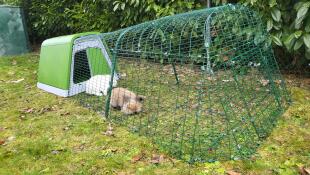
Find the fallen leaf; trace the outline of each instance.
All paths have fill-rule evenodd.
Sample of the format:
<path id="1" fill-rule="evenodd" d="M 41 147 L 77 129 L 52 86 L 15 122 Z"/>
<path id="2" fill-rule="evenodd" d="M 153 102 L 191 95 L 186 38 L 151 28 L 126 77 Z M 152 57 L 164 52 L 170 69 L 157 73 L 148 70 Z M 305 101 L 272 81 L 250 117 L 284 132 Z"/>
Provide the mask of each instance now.
<path id="1" fill-rule="evenodd" d="M 11 83 L 19 83 L 25 80 L 24 79 L 23 77 L 22 79 L 18 79 L 18 80 L 11 81 Z"/>
<path id="2" fill-rule="evenodd" d="M 12 65 L 17 65 L 17 61 L 15 60 L 13 60 L 12 63 Z"/>
<path id="3" fill-rule="evenodd" d="M 11 136 L 7 138 L 7 142 L 8 140 L 9 142 L 15 140 L 16 137 L 15 136 Z"/>
<path id="4" fill-rule="evenodd" d="M 217 36 L 217 30 L 212 30 L 211 33 L 212 38 L 213 37 Z"/>
<path id="5" fill-rule="evenodd" d="M 269 80 L 262 79 L 261 81 L 260 79 L 260 83 L 264 86 L 267 86 L 269 84 Z"/>
<path id="6" fill-rule="evenodd" d="M 230 170 L 226 172 L 228 175 L 241 175 L 241 173 L 236 172 L 232 170 Z"/>
<path id="7" fill-rule="evenodd" d="M 282 83 L 282 80 L 275 80 L 275 83 L 279 85 Z"/>
<path id="8" fill-rule="evenodd" d="M 103 134 L 107 136 L 114 136 L 113 129 L 112 125 L 111 124 L 110 122 L 109 125 L 107 129 L 108 130 L 103 133 Z"/>
<path id="9" fill-rule="evenodd" d="M 45 108 L 41 108 L 38 112 L 40 114 L 45 114 L 43 113 L 48 112 L 52 110 L 50 107 L 43 107 Z"/>
<path id="10" fill-rule="evenodd" d="M 5 140 L 0 140 L 0 145 L 3 145 L 5 142 Z"/>
<path id="11" fill-rule="evenodd" d="M 223 56 L 223 61 L 225 62 L 229 60 L 229 57 L 227 56 Z"/>
<path id="12" fill-rule="evenodd" d="M 54 150 L 50 153 L 57 155 L 55 154 L 59 154 L 59 151 L 57 150 Z"/>
<path id="13" fill-rule="evenodd" d="M 40 171 L 40 173 L 45 173 L 49 171 L 50 169 L 48 168 L 50 167 L 46 168 Z"/>
<path id="14" fill-rule="evenodd" d="M 114 136 L 114 135 L 113 131 L 107 131 L 103 133 L 105 134 L 103 135 L 110 136 Z"/>
<path id="15" fill-rule="evenodd" d="M 198 109 L 196 108 L 200 105 L 196 104 L 192 104 L 194 105 L 191 105 L 191 110 L 196 109 Z"/>
<path id="16" fill-rule="evenodd" d="M 215 81 L 216 79 L 214 77 L 208 76 L 206 79 L 210 81 Z"/>
<path id="17" fill-rule="evenodd" d="M 25 110 L 24 113 L 33 113 L 35 111 L 34 108 L 29 108 Z"/>
<path id="18" fill-rule="evenodd" d="M 1 127 L 0 128 L 0 132 L 5 130 L 5 128 Z"/>
<path id="19" fill-rule="evenodd" d="M 158 164 L 162 162 L 163 162 L 164 158 L 164 156 L 162 155 L 158 155 L 154 154 L 153 153 L 152 158 L 150 162 L 154 164 Z"/>
<path id="20" fill-rule="evenodd" d="M 310 175 L 310 169 L 308 169 L 303 166 L 299 166 L 298 168 L 300 175 Z"/>
<path id="21" fill-rule="evenodd" d="M 85 143 L 84 143 L 79 146 L 79 150 L 84 150 L 85 146 Z"/>
<path id="22" fill-rule="evenodd" d="M 304 168 L 304 169 L 308 174 L 309 175 L 310 175 L 310 168 Z"/>
<path id="23" fill-rule="evenodd" d="M 32 86 L 28 85 L 26 85 L 24 89 L 27 90 L 32 88 Z"/>
<path id="24" fill-rule="evenodd" d="M 67 125 L 65 128 L 62 129 L 65 131 L 66 131 L 70 129 Z"/>
<path id="25" fill-rule="evenodd" d="M 110 151 L 114 153 L 118 151 L 118 149 L 116 148 L 111 148 Z"/>
<path id="26" fill-rule="evenodd" d="M 135 163 L 141 160 L 145 157 L 145 153 L 141 153 L 135 156 L 131 159 L 131 163 Z"/>
<path id="27" fill-rule="evenodd" d="M 221 80 L 224 82 L 229 82 L 234 81 L 229 79 L 227 80 Z"/>
<path id="28" fill-rule="evenodd" d="M 61 113 L 60 116 L 63 116 L 70 115 L 70 112 L 64 112 L 66 113 Z"/>
<path id="29" fill-rule="evenodd" d="M 16 73 L 12 71 L 10 71 L 9 70 L 8 75 L 14 75 Z"/>

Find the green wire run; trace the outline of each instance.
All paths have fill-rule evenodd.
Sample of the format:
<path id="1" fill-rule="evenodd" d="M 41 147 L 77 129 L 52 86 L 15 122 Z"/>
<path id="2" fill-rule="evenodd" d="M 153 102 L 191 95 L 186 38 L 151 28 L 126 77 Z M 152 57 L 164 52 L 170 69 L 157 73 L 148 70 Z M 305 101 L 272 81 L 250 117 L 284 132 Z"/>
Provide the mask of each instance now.
<path id="1" fill-rule="evenodd" d="M 289 105 L 290 97 L 286 89 L 285 84 L 274 57 L 269 37 L 265 25 L 255 11 L 243 6 L 230 4 L 223 6 L 199 10 L 177 15 L 165 17 L 113 32 L 100 34 L 100 36 L 107 45 L 112 56 L 112 79 L 116 66 L 121 78 L 116 86 L 125 88 L 135 93 L 147 97 L 143 103 L 143 111 L 134 115 L 125 115 L 119 110 L 110 108 L 110 102 L 112 82 L 108 94 L 100 100 L 105 102 L 104 107 L 98 107 L 98 99 L 92 102 L 93 96 L 84 94 L 80 101 L 87 101 L 88 106 L 97 111 L 104 111 L 109 121 L 126 126 L 133 132 L 151 139 L 159 149 L 179 159 L 190 162 L 212 162 L 218 160 L 234 160 L 247 158 L 254 153 L 261 142 L 269 135 L 277 120 Z"/>

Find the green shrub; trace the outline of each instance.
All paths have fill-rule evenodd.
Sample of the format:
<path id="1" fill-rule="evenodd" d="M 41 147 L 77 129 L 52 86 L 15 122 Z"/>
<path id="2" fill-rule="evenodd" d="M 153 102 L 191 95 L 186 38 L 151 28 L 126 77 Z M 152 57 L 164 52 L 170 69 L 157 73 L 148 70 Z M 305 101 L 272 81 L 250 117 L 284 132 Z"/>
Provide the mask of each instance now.
<path id="1" fill-rule="evenodd" d="M 19 5 L 22 5 L 27 14 L 27 21 L 30 31 L 30 35 L 33 40 L 40 40 L 51 37 L 73 33 L 89 31 L 97 31 L 106 32 L 115 30 L 160 17 L 188 11 L 192 9 L 200 7 L 198 1 L 192 0 L 185 1 L 179 0 L 167 1 L 149 0 L 145 1 L 137 0 L 128 0 L 124 1 L 116 0 L 101 0 L 99 1 L 89 0 L 12 0 L 0 0 L 0 3 Z"/>
<path id="2" fill-rule="evenodd" d="M 241 0 L 211 0 L 216 5 L 238 2 L 244 5 L 249 6 L 254 9 L 258 11 L 267 25 L 268 32 L 270 33 L 274 45 L 276 56 L 282 68 L 289 69 L 295 68 L 295 70 L 298 70 L 304 73 L 309 73 L 310 47 L 310 0 Z M 303 72 L 305 70 L 307 71 L 308 68 L 308 72 Z"/>
<path id="3" fill-rule="evenodd" d="M 62 0 L 0 0 L 0 4 L 22 5 L 26 13 L 27 23 L 31 41 L 39 41 L 51 37 L 73 33 L 89 31 L 93 31 L 108 32 L 164 16 L 171 15 L 199 8 L 206 5 L 206 0 L 174 0 L 168 1 L 150 0 Z M 310 53 L 310 4 L 309 0 L 296 0 L 292 1 L 284 0 L 212 0 L 213 6 L 225 3 L 233 3 L 238 2 L 251 7 L 259 11 L 267 25 L 268 30 L 271 34 L 278 60 L 287 68 L 295 67 L 309 67 Z"/>
<path id="4" fill-rule="evenodd" d="M 310 53 L 310 1 L 308 0 L 291 1 L 285 0 L 240 0 L 241 3 L 245 5 L 250 6 L 260 12 L 267 25 L 267 28 L 270 33 L 274 44 L 277 46 L 275 50 L 277 51 L 278 56 L 280 62 L 285 65 L 286 68 L 295 67 L 309 67 Z M 286 52 L 291 55 L 290 57 L 286 56 Z M 287 58 L 279 58 L 281 56 L 285 56 Z"/>

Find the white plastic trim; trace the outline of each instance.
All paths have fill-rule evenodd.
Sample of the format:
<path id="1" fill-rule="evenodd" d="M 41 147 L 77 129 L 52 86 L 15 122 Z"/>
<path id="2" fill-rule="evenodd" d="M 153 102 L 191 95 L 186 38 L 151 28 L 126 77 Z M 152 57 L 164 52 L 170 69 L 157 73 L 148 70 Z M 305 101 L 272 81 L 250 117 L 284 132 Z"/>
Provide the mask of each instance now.
<path id="1" fill-rule="evenodd" d="M 48 92 L 51 93 L 55 94 L 62 97 L 68 97 L 69 95 L 69 90 L 65 90 L 54 87 L 46 84 L 40 83 L 38 81 L 37 86 L 38 88 Z"/>

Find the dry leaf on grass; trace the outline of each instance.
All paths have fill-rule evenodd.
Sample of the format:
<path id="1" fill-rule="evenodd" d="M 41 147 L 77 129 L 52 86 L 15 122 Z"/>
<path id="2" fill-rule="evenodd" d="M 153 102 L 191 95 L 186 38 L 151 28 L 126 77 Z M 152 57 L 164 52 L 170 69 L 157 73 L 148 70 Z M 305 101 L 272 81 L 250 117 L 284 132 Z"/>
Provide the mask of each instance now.
<path id="1" fill-rule="evenodd" d="M 17 61 L 15 60 L 13 60 L 12 63 L 12 65 L 17 65 Z"/>
<path id="2" fill-rule="evenodd" d="M 150 162 L 154 164 L 158 164 L 164 161 L 164 155 L 159 155 L 153 154 Z"/>
<path id="3" fill-rule="evenodd" d="M 51 153 L 55 155 L 60 153 L 59 152 L 58 150 L 57 150 L 53 150 Z"/>
<path id="4" fill-rule="evenodd" d="M 24 79 L 25 78 L 20 79 L 11 81 L 11 83 L 19 83 L 25 80 Z"/>
<path id="5" fill-rule="evenodd" d="M 228 175 L 241 175 L 241 173 L 236 172 L 232 170 L 230 170 L 226 172 Z"/>
<path id="6" fill-rule="evenodd" d="M 310 175 L 310 168 L 305 168 L 304 166 L 300 166 L 298 167 L 299 173 L 301 175 Z"/>
<path id="7" fill-rule="evenodd" d="M 16 137 L 15 136 L 11 136 L 7 138 L 7 141 L 11 142 L 12 141 L 16 139 Z"/>
<path id="8" fill-rule="evenodd" d="M 21 111 L 23 113 L 31 113 L 35 112 L 35 109 L 33 108 L 26 108 Z"/>
<path id="9" fill-rule="evenodd" d="M 223 56 L 223 61 L 225 62 L 229 60 L 230 58 L 227 56 Z"/>
<path id="10" fill-rule="evenodd" d="M 269 84 L 269 80 L 262 79 L 261 81 L 260 79 L 260 83 L 264 86 L 267 86 Z"/>
<path id="11" fill-rule="evenodd" d="M 41 108 L 38 112 L 38 114 L 44 114 L 46 112 L 52 111 L 52 108 L 48 107 L 43 107 L 45 108 Z"/>
<path id="12" fill-rule="evenodd" d="M 131 163 L 135 163 L 141 160 L 145 157 L 145 153 L 141 153 L 137 155 L 133 157 L 132 156 Z"/>
<path id="13" fill-rule="evenodd" d="M 195 104 L 191 105 L 191 110 L 196 109 L 198 108 L 199 104 Z"/>
<path id="14" fill-rule="evenodd" d="M 103 134 L 107 136 L 114 136 L 113 129 L 112 125 L 111 124 L 110 122 L 109 125 L 107 129 Z"/>
<path id="15" fill-rule="evenodd" d="M 0 145 L 1 145 L 5 144 L 5 140 L 0 140 Z"/>
<path id="16" fill-rule="evenodd" d="M 282 83 L 282 80 L 275 80 L 275 83 L 279 85 Z"/>
<path id="17" fill-rule="evenodd" d="M 61 113 L 60 116 L 65 116 L 70 115 L 70 112 L 64 112 L 66 113 Z"/>
<path id="18" fill-rule="evenodd" d="M 222 82 L 229 82 L 234 81 L 230 79 L 224 80 L 226 79 L 222 80 Z"/>

